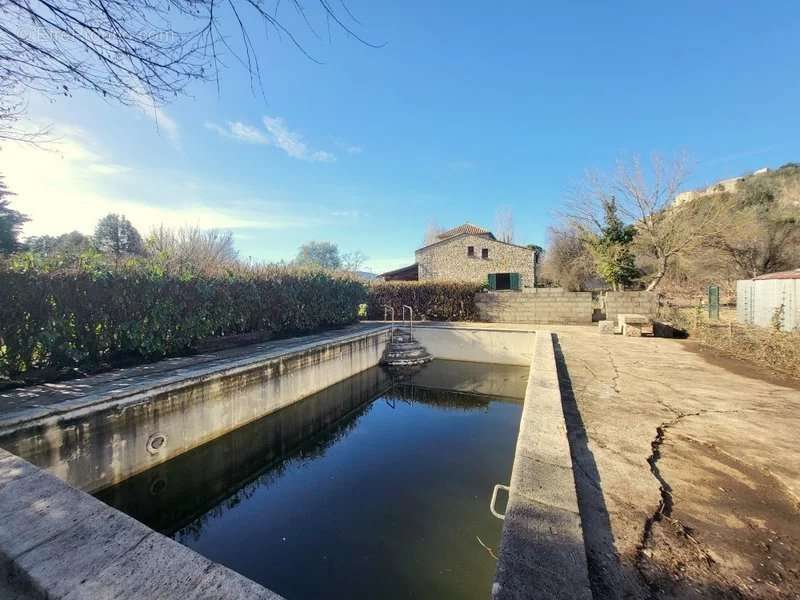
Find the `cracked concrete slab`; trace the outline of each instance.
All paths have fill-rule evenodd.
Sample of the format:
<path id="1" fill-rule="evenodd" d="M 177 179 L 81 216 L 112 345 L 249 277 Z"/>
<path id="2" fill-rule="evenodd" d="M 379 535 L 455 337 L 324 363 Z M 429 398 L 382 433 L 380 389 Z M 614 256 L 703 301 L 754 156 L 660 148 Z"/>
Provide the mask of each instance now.
<path id="1" fill-rule="evenodd" d="M 771 374 L 760 367 L 716 355 L 688 341 L 607 336 L 590 327 L 554 327 L 564 405 L 594 598 L 800 598 L 800 492 L 800 383 Z"/>

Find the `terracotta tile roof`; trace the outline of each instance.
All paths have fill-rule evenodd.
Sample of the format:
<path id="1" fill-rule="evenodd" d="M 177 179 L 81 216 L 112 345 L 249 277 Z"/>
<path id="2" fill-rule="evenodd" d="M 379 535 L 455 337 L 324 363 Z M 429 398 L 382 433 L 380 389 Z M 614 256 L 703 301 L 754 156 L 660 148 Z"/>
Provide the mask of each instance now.
<path id="1" fill-rule="evenodd" d="M 493 237 L 494 237 L 491 232 L 482 228 L 468 223 L 466 223 L 441 233 L 438 235 L 438 239 L 446 239 L 453 236 L 466 233 L 476 235 L 488 234 Z"/>
<path id="2" fill-rule="evenodd" d="M 788 271 L 778 272 L 762 275 L 754 278 L 754 280 L 765 280 L 788 279 L 800 279 L 800 269 L 796 269 Z"/>

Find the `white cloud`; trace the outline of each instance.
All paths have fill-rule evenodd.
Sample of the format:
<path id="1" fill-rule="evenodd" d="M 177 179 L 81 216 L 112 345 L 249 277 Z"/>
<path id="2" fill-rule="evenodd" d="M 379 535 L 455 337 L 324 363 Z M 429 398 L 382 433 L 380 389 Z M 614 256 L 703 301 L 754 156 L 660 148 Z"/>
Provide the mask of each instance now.
<path id="1" fill-rule="evenodd" d="M 278 147 L 285 151 L 288 155 L 299 159 L 323 162 L 330 162 L 336 159 L 331 153 L 323 151 L 311 151 L 299 134 L 290 130 L 282 119 L 278 117 L 272 117 L 264 116 L 263 121 L 266 128 L 272 137 L 272 142 Z"/>
<path id="2" fill-rule="evenodd" d="M 356 155 L 357 154 L 361 154 L 363 151 L 363 147 L 356 145 L 351 145 L 346 148 L 346 151 L 350 154 Z"/>
<path id="3" fill-rule="evenodd" d="M 215 123 L 208 122 L 204 125 L 209 129 L 225 137 L 248 143 L 261 144 L 265 145 L 270 143 L 270 141 L 264 132 L 255 127 L 236 121 L 238 122 L 228 122 L 226 128 Z"/>
<path id="4" fill-rule="evenodd" d="M 231 133 L 238 139 L 253 143 L 264 144 L 268 143 L 268 140 L 262 132 L 256 128 L 239 122 L 235 122 L 230 124 Z"/>
<path id="5" fill-rule="evenodd" d="M 220 135 L 243 142 L 274 146 L 282 150 L 291 157 L 312 162 L 332 162 L 336 160 L 336 156 L 327 151 L 311 149 L 299 133 L 290 130 L 282 118 L 265 116 L 263 122 L 265 130 L 240 122 L 228 122 L 225 127 L 209 121 L 204 126 Z M 357 147 L 353 147 L 357 153 L 362 150 Z"/>
<path id="6" fill-rule="evenodd" d="M 273 204 L 269 211 L 269 217 L 265 219 L 262 199 L 247 199 L 239 204 L 244 207 L 261 207 L 260 213 L 253 208 L 241 210 L 221 210 L 215 197 L 218 192 L 210 183 L 194 188 L 177 182 L 171 177 L 160 183 L 158 174 L 137 172 L 127 166 L 104 161 L 99 150 L 95 149 L 87 139 L 78 139 L 72 131 L 70 136 L 62 136 L 59 142 L 44 150 L 29 145 L 12 143 L 4 144 L 0 153 L 3 174 L 9 189 L 17 195 L 12 197 L 12 206 L 30 217 L 23 229 L 24 236 L 64 233 L 75 230 L 90 234 L 101 217 L 112 212 L 125 214 L 142 233 L 161 223 L 170 226 L 195 225 L 202 228 L 245 229 L 276 229 L 299 228 L 317 224 L 319 220 L 288 214 Z M 136 197 L 128 197 L 118 191 L 132 180 L 151 182 L 150 189 L 159 190 L 159 197 L 147 198 L 147 191 L 138 192 Z M 163 195 L 176 199 L 174 205 L 165 206 L 163 202 Z M 114 184 L 113 192 L 107 192 L 109 182 Z M 147 190 L 145 186 L 133 185 L 133 189 Z"/>
<path id="7" fill-rule="evenodd" d="M 164 132 L 172 144 L 177 147 L 180 143 L 179 128 L 176 122 L 160 107 L 150 98 L 143 94 L 134 97 L 134 104 L 143 115 L 154 122 L 159 130 Z"/>

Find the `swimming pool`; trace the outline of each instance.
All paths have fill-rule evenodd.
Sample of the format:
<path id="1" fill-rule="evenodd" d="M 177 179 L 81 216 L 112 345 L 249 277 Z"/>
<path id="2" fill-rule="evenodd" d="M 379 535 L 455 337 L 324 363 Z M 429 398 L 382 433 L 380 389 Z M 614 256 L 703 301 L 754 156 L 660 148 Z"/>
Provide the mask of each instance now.
<path id="1" fill-rule="evenodd" d="M 310 598 L 488 598 L 502 524 L 488 512 L 488 499 L 495 483 L 509 481 L 528 368 L 436 360 L 411 378 L 397 379 L 379 367 L 373 368 L 96 494 L 102 500 L 211 559 L 225 565 L 292 600 Z"/>

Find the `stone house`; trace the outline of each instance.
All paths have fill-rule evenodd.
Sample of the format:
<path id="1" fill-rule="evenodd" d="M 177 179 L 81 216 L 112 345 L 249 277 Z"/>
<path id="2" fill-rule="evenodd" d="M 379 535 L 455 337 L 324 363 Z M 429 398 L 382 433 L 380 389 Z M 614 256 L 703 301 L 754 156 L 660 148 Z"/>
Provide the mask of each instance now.
<path id="1" fill-rule="evenodd" d="M 382 274 L 383 280 L 417 280 L 421 281 L 440 280 L 455 280 L 487 283 L 490 289 L 503 290 L 518 290 L 535 287 L 538 256 L 534 248 L 500 241 L 489 231 L 467 223 L 439 234 L 434 242 L 416 250 L 415 255 L 416 262 L 412 265 Z"/>

